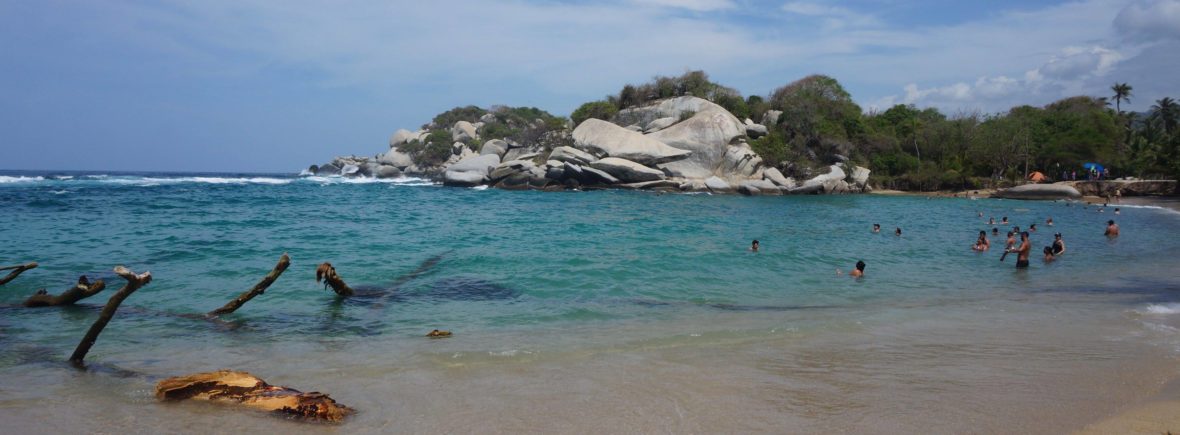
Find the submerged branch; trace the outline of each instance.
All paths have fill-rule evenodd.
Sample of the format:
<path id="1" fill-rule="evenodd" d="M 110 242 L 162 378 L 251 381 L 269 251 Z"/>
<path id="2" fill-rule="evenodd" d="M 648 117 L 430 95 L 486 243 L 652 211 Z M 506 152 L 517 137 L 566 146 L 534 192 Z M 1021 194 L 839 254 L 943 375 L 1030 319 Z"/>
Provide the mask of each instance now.
<path id="1" fill-rule="evenodd" d="M 22 273 L 30 269 L 36 268 L 39 265 L 35 262 L 31 262 L 26 264 L 0 267 L 0 270 L 13 270 L 9 274 L 2 278 L 0 278 L 0 286 L 5 284 L 14 279 Z"/>
<path id="2" fill-rule="evenodd" d="M 84 358 L 97 339 L 99 335 L 109 322 L 122 302 L 135 291 L 151 282 L 152 276 L 150 272 L 145 272 L 141 274 L 136 274 L 122 266 L 117 266 L 113 271 L 128 282 L 108 300 L 99 317 L 87 332 L 69 359 L 76 367 L 82 367 Z"/>
<path id="3" fill-rule="evenodd" d="M 316 269 L 316 283 L 323 281 L 326 287 L 331 287 L 333 291 L 340 296 L 347 297 L 355 295 L 355 291 L 344 282 L 336 272 L 335 268 L 329 262 L 324 262 Z"/>
<path id="4" fill-rule="evenodd" d="M 252 288 L 248 291 L 243 293 L 222 307 L 207 313 L 207 316 L 211 317 L 223 315 L 232 313 L 238 309 L 253 298 L 261 294 L 287 269 L 290 264 L 290 258 L 285 252 L 270 273 L 267 275 Z"/>
<path id="5" fill-rule="evenodd" d="M 104 290 L 105 286 L 104 281 L 100 279 L 91 283 L 84 274 L 79 279 L 76 285 L 57 296 L 49 295 L 45 289 L 38 290 L 35 294 L 26 299 L 23 303 L 25 307 L 42 307 L 68 305 L 73 304 L 79 300 L 90 297 Z"/>

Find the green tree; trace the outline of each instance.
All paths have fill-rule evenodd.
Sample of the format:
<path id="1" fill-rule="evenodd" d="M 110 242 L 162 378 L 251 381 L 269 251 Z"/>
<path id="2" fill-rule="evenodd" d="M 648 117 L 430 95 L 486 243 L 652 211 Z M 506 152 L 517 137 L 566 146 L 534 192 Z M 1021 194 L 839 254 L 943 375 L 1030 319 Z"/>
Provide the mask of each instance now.
<path id="1" fill-rule="evenodd" d="M 1114 93 L 1114 98 L 1116 105 L 1116 112 L 1121 115 L 1122 114 L 1121 107 L 1121 102 L 1125 101 L 1129 103 L 1129 99 L 1132 95 L 1133 87 L 1125 83 L 1116 83 L 1110 88 Z"/>
<path id="2" fill-rule="evenodd" d="M 1166 134 L 1171 135 L 1175 131 L 1177 124 L 1180 119 L 1180 108 L 1172 98 L 1168 97 L 1164 97 L 1155 103 L 1151 109 L 1153 118 L 1163 129 Z"/>
<path id="3" fill-rule="evenodd" d="M 583 104 L 570 115 L 575 125 L 579 125 L 584 121 L 591 118 L 603 120 L 609 120 L 617 114 L 619 109 L 616 105 L 608 101 L 601 101 L 601 100 Z"/>

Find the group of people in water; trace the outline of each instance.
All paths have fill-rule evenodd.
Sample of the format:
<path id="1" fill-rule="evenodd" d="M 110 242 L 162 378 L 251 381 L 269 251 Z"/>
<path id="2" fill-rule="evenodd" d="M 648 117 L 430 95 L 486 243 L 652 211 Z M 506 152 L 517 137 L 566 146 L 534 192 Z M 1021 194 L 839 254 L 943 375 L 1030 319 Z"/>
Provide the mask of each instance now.
<path id="1" fill-rule="evenodd" d="M 1008 232 L 1003 255 L 1000 260 L 1002 261 L 1011 253 L 1017 254 L 1016 268 L 1021 269 L 1028 268 L 1031 251 L 1030 233 L 1038 231 L 1034 222 L 1025 231 L 1021 231 L 1020 226 L 1015 226 Z M 1042 251 L 1044 263 L 1048 263 L 1054 261 L 1066 252 L 1066 245 L 1061 232 L 1054 233 L 1054 240 L 1051 245 L 1044 247 Z M 980 230 L 978 237 L 972 247 L 973 251 L 982 252 L 990 250 L 991 245 L 986 230 Z M 1108 220 L 1104 235 L 1110 238 L 1117 237 L 1119 233 L 1119 226 L 1112 220 Z M 849 276 L 858 278 L 864 276 L 866 264 L 863 260 L 858 260 L 854 269 L 849 272 Z M 756 239 L 751 242 L 750 251 L 759 252 L 760 242 Z M 881 224 L 874 223 L 872 227 L 872 233 L 881 233 Z M 999 237 L 999 231 L 998 226 L 992 226 L 992 236 Z M 1051 227 L 1055 225 L 1052 217 L 1047 217 L 1045 225 Z M 895 227 L 894 235 L 899 237 L 903 234 L 901 227 Z M 1007 216 L 1003 216 L 1000 225 L 1010 224 Z M 988 225 L 996 225 L 994 217 L 989 219 Z M 841 275 L 842 271 L 837 268 L 836 275 Z M 976 212 L 979 217 L 983 216 L 983 212 Z M 1119 214 L 1120 210 L 1116 207 L 1115 214 Z"/>
<path id="2" fill-rule="evenodd" d="M 1027 231 L 1021 231 L 1019 226 L 1013 227 L 1012 231 L 1008 232 L 1003 256 L 1001 256 L 1001 262 L 1009 253 L 1017 253 L 1016 268 L 1028 268 L 1031 251 L 1030 233 L 1036 231 L 1036 223 L 1030 225 Z M 1043 260 L 1047 263 L 1055 260 L 1066 252 L 1066 246 L 1061 233 L 1055 233 L 1053 243 L 1043 248 Z M 976 241 L 972 247 L 973 250 L 980 252 L 990 250 L 990 245 L 986 231 L 981 230 Z M 1119 233 L 1119 226 L 1112 220 L 1108 220 L 1104 235 L 1108 237 L 1117 237 Z M 1046 226 L 1054 226 L 1052 217 L 1047 217 Z M 992 228 L 993 236 L 998 236 L 999 232 L 998 226 Z M 1000 224 L 1008 224 L 1008 216 L 1004 216 Z M 994 217 L 989 220 L 989 224 L 994 225 Z M 1115 213 L 1119 214 L 1119 209 L 1116 208 Z M 982 212 L 978 212 L 978 216 L 982 217 Z"/>

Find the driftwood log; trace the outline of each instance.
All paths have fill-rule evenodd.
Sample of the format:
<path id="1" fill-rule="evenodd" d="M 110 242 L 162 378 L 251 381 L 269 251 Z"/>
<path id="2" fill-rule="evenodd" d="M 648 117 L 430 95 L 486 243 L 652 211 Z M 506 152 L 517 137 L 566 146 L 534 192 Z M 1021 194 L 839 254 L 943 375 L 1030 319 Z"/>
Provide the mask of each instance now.
<path id="1" fill-rule="evenodd" d="M 1 279 L 0 277 L 0 286 L 5 284 L 14 279 L 22 273 L 30 269 L 36 268 L 39 265 L 35 262 L 31 262 L 26 264 L 0 267 L 0 270 L 13 270 Z"/>
<path id="2" fill-rule="evenodd" d="M 344 282 L 336 272 L 335 268 L 329 262 L 325 262 L 317 267 L 316 274 L 316 283 L 323 281 L 326 287 L 331 287 L 334 292 L 340 296 L 347 297 L 355 295 L 355 291 Z"/>
<path id="3" fill-rule="evenodd" d="M 285 416 L 300 417 L 312 420 L 332 422 L 339 422 L 354 411 L 349 407 L 339 404 L 328 395 L 316 392 L 305 393 L 290 388 L 270 385 L 261 379 L 245 372 L 225 370 L 202 373 L 164 379 L 156 385 L 156 395 L 158 399 L 167 401 L 186 400 L 203 400 L 243 406 L 252 409 L 270 412 Z"/>
<path id="4" fill-rule="evenodd" d="M 26 307 L 42 307 L 68 305 L 73 304 L 79 300 L 90 297 L 102 291 L 105 287 L 104 281 L 100 279 L 91 283 L 84 274 L 79 279 L 76 285 L 57 296 L 49 295 L 45 289 L 38 290 L 35 294 L 26 299 L 23 304 Z"/>
<path id="5" fill-rule="evenodd" d="M 243 293 L 222 307 L 207 313 L 207 316 L 212 317 L 219 316 L 232 313 L 253 298 L 261 294 L 287 269 L 290 264 L 290 258 L 285 252 L 280 258 L 278 262 L 271 272 L 267 275 L 251 289 Z"/>
<path id="6" fill-rule="evenodd" d="M 136 274 L 122 266 L 117 266 L 113 271 L 128 282 L 109 299 L 106 305 L 101 312 L 99 317 L 87 332 L 69 359 L 76 367 L 82 367 L 84 358 L 97 339 L 99 335 L 112 318 L 121 303 L 135 291 L 151 282 L 152 277 L 150 272 L 145 272 L 141 274 Z"/>

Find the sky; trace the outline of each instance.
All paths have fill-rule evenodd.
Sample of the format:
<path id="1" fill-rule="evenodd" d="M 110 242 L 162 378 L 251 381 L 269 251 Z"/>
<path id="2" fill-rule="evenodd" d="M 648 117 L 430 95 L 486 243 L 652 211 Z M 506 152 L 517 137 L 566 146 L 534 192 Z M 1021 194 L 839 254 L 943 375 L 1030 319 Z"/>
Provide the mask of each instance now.
<path id="1" fill-rule="evenodd" d="M 457 106 L 534 106 L 565 117 L 579 105 L 617 92 L 625 84 L 641 84 L 654 77 L 704 69 L 713 80 L 749 95 L 763 95 L 809 74 L 826 74 L 840 81 L 865 111 L 882 110 L 898 103 L 937 108 L 946 113 L 1000 113 L 1022 103 L 1039 106 L 1074 95 L 1110 96 L 1113 83 L 1129 82 L 1134 92 L 1124 110 L 1145 111 L 1159 98 L 1180 96 L 1180 0 L 974 1 L 916 0 L 778 1 L 744 0 L 616 0 L 606 1 L 480 0 L 420 1 L 188 0 L 18 1 L 0 1 L 0 169 L 267 172 L 294 172 L 338 155 L 374 155 L 388 149 L 388 138 L 399 127 L 414 130 L 441 112 Z"/>

